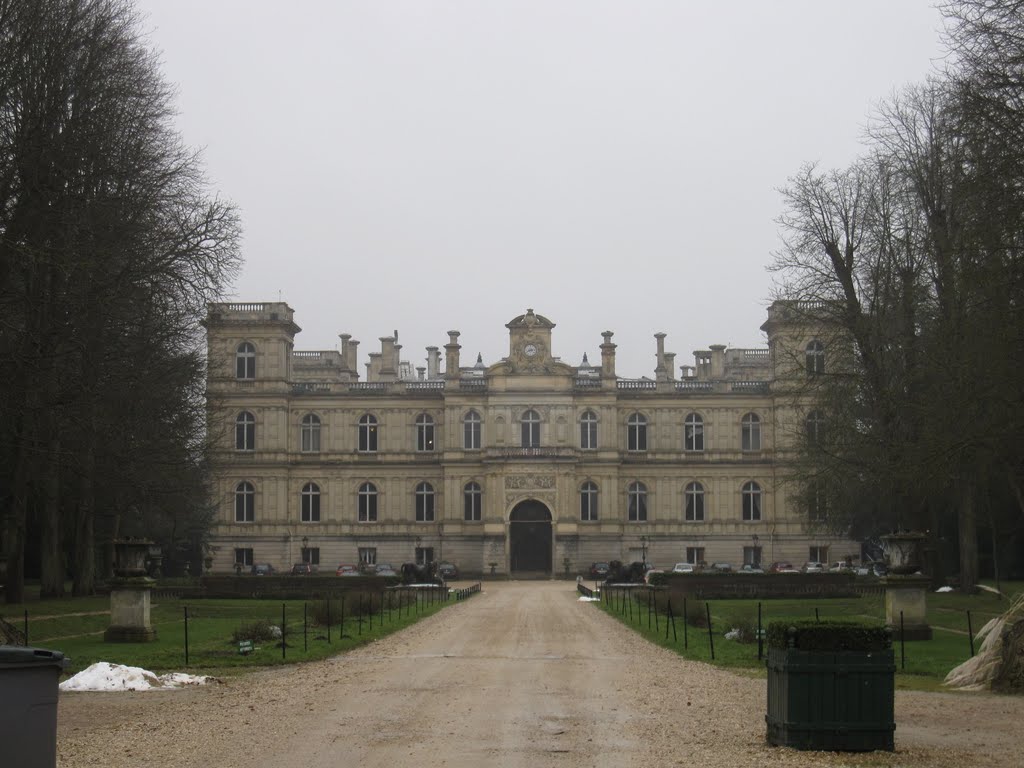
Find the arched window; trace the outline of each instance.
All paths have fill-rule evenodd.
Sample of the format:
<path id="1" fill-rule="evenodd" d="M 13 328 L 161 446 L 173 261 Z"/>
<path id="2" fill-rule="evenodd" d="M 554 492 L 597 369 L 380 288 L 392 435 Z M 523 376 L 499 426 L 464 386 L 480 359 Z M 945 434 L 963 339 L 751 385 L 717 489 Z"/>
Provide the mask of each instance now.
<path id="1" fill-rule="evenodd" d="M 541 420 L 539 414 L 533 410 L 528 410 L 522 414 L 521 421 L 521 444 L 523 448 L 535 448 L 540 446 L 540 432 Z"/>
<path id="2" fill-rule="evenodd" d="M 749 481 L 742 486 L 742 517 L 743 521 L 758 521 L 761 519 L 762 497 L 762 492 L 760 486 L 755 481 Z"/>
<path id="3" fill-rule="evenodd" d="M 632 482 L 627 489 L 628 511 L 628 521 L 642 522 L 647 520 L 647 490 L 644 484 L 640 482 Z"/>
<path id="4" fill-rule="evenodd" d="M 684 420 L 684 450 L 690 452 L 700 452 L 704 451 L 704 426 L 702 417 L 698 414 L 694 413 L 689 413 Z"/>
<path id="5" fill-rule="evenodd" d="M 702 484 L 698 482 L 692 482 L 687 484 L 684 490 L 685 504 L 685 520 L 693 522 L 701 522 L 705 520 L 705 503 L 704 505 L 705 493 Z"/>
<path id="6" fill-rule="evenodd" d="M 627 451 L 647 451 L 647 419 L 641 413 L 632 413 L 627 420 Z"/>
<path id="7" fill-rule="evenodd" d="M 371 482 L 365 482 L 359 487 L 358 496 L 358 522 L 376 522 L 378 518 L 378 495 L 376 487 Z"/>
<path id="8" fill-rule="evenodd" d="M 301 419 L 300 434 L 300 451 L 309 453 L 310 452 L 315 453 L 320 451 L 321 421 L 317 415 L 313 414 L 307 414 Z"/>
<path id="9" fill-rule="evenodd" d="M 583 412 L 580 418 L 580 448 L 586 450 L 593 450 L 598 448 L 598 420 L 596 415 L 591 409 Z"/>
<path id="10" fill-rule="evenodd" d="M 434 451 L 434 421 L 432 417 L 427 414 L 420 414 L 416 420 L 416 450 L 422 452 Z"/>
<path id="11" fill-rule="evenodd" d="M 320 491 L 319 487 L 316 483 L 310 482 L 303 486 L 301 493 L 301 507 L 300 518 L 301 522 L 319 522 L 321 518 L 320 515 Z"/>
<path id="12" fill-rule="evenodd" d="M 757 451 L 761 450 L 761 426 L 760 419 L 755 413 L 747 413 L 742 417 L 741 424 L 741 449 L 744 451 Z"/>
<path id="13" fill-rule="evenodd" d="M 243 411 L 236 416 L 235 445 L 236 450 L 241 451 L 253 451 L 255 448 L 255 426 L 256 424 L 254 416 L 248 411 Z"/>
<path id="14" fill-rule="evenodd" d="M 464 521 L 481 521 L 482 499 L 482 488 L 477 482 L 469 482 L 464 487 Z"/>
<path id="15" fill-rule="evenodd" d="M 359 419 L 358 442 L 358 450 L 361 452 L 376 452 L 378 444 L 378 422 L 376 417 L 371 414 L 365 414 Z"/>
<path id="16" fill-rule="evenodd" d="M 808 413 L 805 422 L 807 439 L 810 445 L 819 445 L 824 442 L 825 432 L 825 422 L 824 415 L 819 411 L 815 410 Z"/>
<path id="17" fill-rule="evenodd" d="M 463 448 L 467 450 L 479 450 L 481 446 L 481 416 L 474 410 L 469 410 L 463 418 Z"/>
<path id="18" fill-rule="evenodd" d="M 807 373 L 810 375 L 817 375 L 825 372 L 825 349 L 823 344 L 817 340 L 813 340 L 805 347 Z"/>
<path id="19" fill-rule="evenodd" d="M 581 521 L 598 521 L 598 488 L 597 484 L 591 481 L 584 482 L 580 489 L 580 517 Z"/>
<path id="20" fill-rule="evenodd" d="M 416 522 L 430 522 L 434 521 L 434 491 L 431 485 L 426 482 L 421 482 L 416 486 L 415 495 L 415 518 Z"/>
<path id="21" fill-rule="evenodd" d="M 242 481 L 236 486 L 235 493 L 235 522 L 244 522 L 242 523 L 254 522 L 255 490 L 254 486 L 246 481 Z"/>
<path id="22" fill-rule="evenodd" d="M 244 342 L 238 346 L 236 353 L 236 379 L 243 380 L 251 380 L 255 379 L 256 371 L 256 351 L 254 345 L 248 342 Z"/>

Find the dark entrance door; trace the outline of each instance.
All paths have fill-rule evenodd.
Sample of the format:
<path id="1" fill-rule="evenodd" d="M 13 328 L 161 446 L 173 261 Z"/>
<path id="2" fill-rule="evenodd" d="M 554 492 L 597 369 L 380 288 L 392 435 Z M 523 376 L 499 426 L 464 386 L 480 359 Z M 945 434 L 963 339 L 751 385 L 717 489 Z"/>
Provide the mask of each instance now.
<path id="1" fill-rule="evenodd" d="M 510 519 L 511 573 L 522 575 L 528 573 L 550 575 L 552 566 L 552 538 L 551 515 L 544 504 L 533 500 L 521 502 L 511 511 Z"/>

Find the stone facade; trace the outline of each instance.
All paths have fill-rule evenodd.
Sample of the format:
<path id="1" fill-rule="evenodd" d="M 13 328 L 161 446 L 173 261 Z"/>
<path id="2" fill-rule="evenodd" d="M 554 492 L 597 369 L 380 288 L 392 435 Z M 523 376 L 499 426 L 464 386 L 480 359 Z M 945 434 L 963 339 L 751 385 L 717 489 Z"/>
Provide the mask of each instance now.
<path id="1" fill-rule="evenodd" d="M 643 559 L 665 568 L 687 559 L 732 563 L 840 559 L 859 553 L 859 544 L 814 531 L 776 467 L 802 418 L 784 386 L 787 377 L 807 376 L 800 365 L 789 365 L 816 342 L 776 304 L 769 311 L 766 349 L 729 349 L 719 344 L 695 353 L 694 365 L 675 371 L 674 354 L 665 352 L 665 334 L 655 334 L 658 361 L 653 378 L 627 379 L 616 377 L 613 333 L 604 331 L 599 364 L 569 365 L 552 355 L 554 323 L 530 310 L 508 323 L 509 355 L 494 364 L 462 366 L 458 331 L 449 331 L 443 350 L 429 346 L 423 366 L 415 369 L 402 359 L 397 337 L 384 336 L 359 373 L 358 342 L 342 333 L 338 350 L 295 351 L 293 309 L 280 303 L 211 304 L 207 319 L 209 428 L 214 441 L 217 516 L 212 539 L 214 571 L 231 572 L 236 563 L 269 563 L 280 570 L 305 559 L 318 563 L 322 573 L 361 559 L 395 564 L 425 557 L 455 562 L 465 574 L 510 574 L 584 572 L 592 561 Z"/>

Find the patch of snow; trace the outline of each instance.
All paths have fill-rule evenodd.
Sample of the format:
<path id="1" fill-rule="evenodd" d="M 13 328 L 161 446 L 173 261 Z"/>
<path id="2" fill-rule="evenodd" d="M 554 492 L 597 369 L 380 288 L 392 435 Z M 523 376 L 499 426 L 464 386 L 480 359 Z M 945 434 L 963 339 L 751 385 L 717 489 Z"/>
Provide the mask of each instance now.
<path id="1" fill-rule="evenodd" d="M 593 597 L 588 597 L 582 594 L 578 599 L 579 602 L 599 602 L 601 598 Z"/>
<path id="2" fill-rule="evenodd" d="M 954 590 L 952 587 L 948 586 L 944 586 L 934 590 L 938 593 L 944 593 L 953 592 Z"/>
<path id="3" fill-rule="evenodd" d="M 182 673 L 171 673 L 159 675 L 141 668 L 103 662 L 98 662 L 59 684 L 60 691 L 141 691 L 159 689 L 178 688 L 187 685 L 201 685 L 210 682 L 213 678 L 205 676 L 195 676 Z"/>

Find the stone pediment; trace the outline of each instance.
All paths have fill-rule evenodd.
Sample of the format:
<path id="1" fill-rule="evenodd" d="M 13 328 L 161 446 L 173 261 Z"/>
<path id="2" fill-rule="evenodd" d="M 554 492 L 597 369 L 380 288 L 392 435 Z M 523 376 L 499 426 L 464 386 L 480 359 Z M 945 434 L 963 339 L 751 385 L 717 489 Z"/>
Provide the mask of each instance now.
<path id="1" fill-rule="evenodd" d="M 556 325 L 543 315 L 535 314 L 533 309 L 528 309 L 526 313 L 515 318 L 505 325 L 510 330 L 518 329 L 535 330 L 543 329 L 550 330 Z"/>

